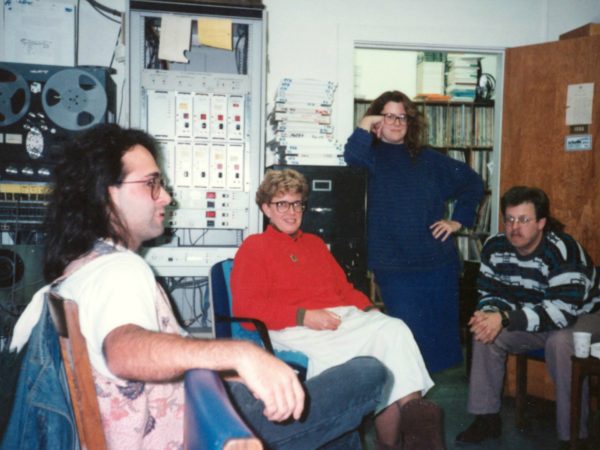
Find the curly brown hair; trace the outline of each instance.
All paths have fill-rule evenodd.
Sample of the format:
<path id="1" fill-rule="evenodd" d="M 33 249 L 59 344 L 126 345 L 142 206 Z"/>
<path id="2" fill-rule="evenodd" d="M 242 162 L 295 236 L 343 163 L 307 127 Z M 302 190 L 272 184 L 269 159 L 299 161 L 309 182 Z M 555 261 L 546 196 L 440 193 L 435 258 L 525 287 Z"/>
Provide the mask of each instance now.
<path id="1" fill-rule="evenodd" d="M 387 103 L 392 102 L 402 103 L 408 116 L 407 131 L 404 143 L 408 148 L 412 156 L 416 156 L 422 147 L 422 137 L 425 126 L 425 119 L 422 113 L 404 92 L 396 91 L 387 91 L 381 94 L 378 98 L 374 100 L 366 111 L 364 116 L 375 115 L 380 115 Z"/>

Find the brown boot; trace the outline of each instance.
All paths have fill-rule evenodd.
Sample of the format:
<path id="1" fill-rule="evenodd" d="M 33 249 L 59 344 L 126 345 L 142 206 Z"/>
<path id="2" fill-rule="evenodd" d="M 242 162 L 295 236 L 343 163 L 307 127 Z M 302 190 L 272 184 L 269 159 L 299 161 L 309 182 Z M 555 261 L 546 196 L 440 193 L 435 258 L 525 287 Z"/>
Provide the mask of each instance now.
<path id="1" fill-rule="evenodd" d="M 416 399 L 410 401 L 403 406 L 401 410 L 401 428 L 403 435 L 404 450 L 445 450 L 443 427 L 443 412 L 439 406 L 432 402 L 424 399 Z"/>

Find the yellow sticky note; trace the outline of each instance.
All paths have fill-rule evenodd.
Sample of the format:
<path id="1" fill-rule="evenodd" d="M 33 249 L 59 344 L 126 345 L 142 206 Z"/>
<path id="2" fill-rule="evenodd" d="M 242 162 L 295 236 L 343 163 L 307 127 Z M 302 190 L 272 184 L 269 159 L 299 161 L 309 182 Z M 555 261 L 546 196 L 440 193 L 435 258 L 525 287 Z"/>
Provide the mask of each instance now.
<path id="1" fill-rule="evenodd" d="M 198 40 L 199 44 L 212 47 L 228 50 L 232 51 L 232 24 L 231 20 L 223 19 L 211 19 L 201 18 L 197 20 L 198 34 Z"/>

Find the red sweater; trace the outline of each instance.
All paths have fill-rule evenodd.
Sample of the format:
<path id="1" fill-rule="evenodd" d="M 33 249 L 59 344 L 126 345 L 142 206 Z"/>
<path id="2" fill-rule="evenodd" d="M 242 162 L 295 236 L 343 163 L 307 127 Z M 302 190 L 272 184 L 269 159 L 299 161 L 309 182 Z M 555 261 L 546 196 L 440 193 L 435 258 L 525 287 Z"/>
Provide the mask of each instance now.
<path id="1" fill-rule="evenodd" d="M 265 232 L 247 237 L 236 254 L 231 277 L 233 312 L 236 316 L 257 318 L 265 322 L 268 329 L 276 330 L 297 325 L 296 320 L 298 309 L 320 309 L 341 306 L 355 306 L 362 310 L 371 305 L 369 299 L 348 282 L 345 274 L 324 243 L 319 237 L 299 231 L 295 239 L 269 226 Z"/>

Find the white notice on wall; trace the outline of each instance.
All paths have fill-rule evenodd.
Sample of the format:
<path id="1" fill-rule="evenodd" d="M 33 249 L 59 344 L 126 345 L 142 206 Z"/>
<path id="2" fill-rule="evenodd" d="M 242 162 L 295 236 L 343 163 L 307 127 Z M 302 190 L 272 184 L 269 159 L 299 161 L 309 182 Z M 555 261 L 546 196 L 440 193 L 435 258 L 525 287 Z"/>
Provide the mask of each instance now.
<path id="1" fill-rule="evenodd" d="M 190 17 L 171 15 L 163 15 L 161 19 L 161 27 L 159 49 L 159 59 L 183 63 L 189 63 L 184 51 L 189 51 L 190 46 L 192 18 Z"/>
<path id="2" fill-rule="evenodd" d="M 592 123 L 592 113 L 593 97 L 594 83 L 583 83 L 581 84 L 573 84 L 568 86 L 567 96 L 566 121 L 566 125 L 584 125 Z"/>
<path id="3" fill-rule="evenodd" d="M 4 5 L 5 24 L 4 35 L 4 52 L 6 61 L 36 64 L 46 64 L 70 66 L 75 65 L 75 25 L 76 9 L 74 0 L 33 0 L 28 2 L 5 0 Z"/>

